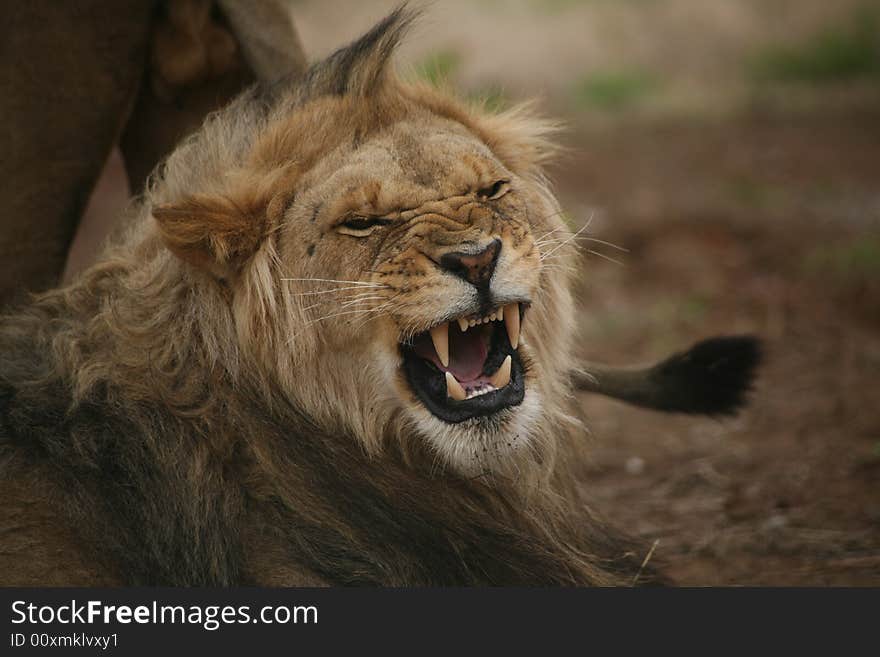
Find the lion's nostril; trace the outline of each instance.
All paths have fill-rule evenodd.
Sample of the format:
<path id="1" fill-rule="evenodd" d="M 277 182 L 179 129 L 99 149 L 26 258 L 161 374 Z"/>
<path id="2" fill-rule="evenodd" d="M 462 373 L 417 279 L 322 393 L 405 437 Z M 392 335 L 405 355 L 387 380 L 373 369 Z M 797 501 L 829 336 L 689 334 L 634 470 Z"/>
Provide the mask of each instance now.
<path id="1" fill-rule="evenodd" d="M 443 269 L 469 282 L 479 288 L 487 287 L 493 274 L 502 245 L 501 240 L 496 238 L 486 246 L 484 250 L 475 254 L 470 254 L 458 252 L 448 253 L 440 257 L 440 264 Z"/>

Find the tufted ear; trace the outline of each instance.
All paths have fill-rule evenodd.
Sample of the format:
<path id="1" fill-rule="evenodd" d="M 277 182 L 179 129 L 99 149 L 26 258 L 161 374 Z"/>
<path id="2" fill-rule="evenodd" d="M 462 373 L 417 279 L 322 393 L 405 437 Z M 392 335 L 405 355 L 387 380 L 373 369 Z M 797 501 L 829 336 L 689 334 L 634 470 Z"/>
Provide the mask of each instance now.
<path id="1" fill-rule="evenodd" d="M 347 46 L 336 51 L 323 61 L 313 66 L 308 72 L 302 86 L 302 90 L 307 96 L 332 95 L 351 95 L 361 97 L 366 97 L 376 92 L 381 86 L 386 76 L 389 61 L 397 46 L 414 20 L 418 17 L 419 12 L 402 5 L 395 10 L 360 38 Z"/>
<path id="2" fill-rule="evenodd" d="M 152 213 L 164 244 L 179 258 L 220 278 L 235 276 L 260 247 L 272 228 L 278 224 L 291 197 L 299 171 L 295 163 L 268 173 L 258 173 L 231 175 L 227 191 L 217 194 L 193 194 L 178 201 L 155 206 Z"/>
<path id="3" fill-rule="evenodd" d="M 242 205 L 225 196 L 194 195 L 177 202 L 155 207 L 153 213 L 163 242 L 177 257 L 220 278 L 226 278 L 240 270 L 241 266 L 256 252 L 267 231 L 266 207 Z"/>

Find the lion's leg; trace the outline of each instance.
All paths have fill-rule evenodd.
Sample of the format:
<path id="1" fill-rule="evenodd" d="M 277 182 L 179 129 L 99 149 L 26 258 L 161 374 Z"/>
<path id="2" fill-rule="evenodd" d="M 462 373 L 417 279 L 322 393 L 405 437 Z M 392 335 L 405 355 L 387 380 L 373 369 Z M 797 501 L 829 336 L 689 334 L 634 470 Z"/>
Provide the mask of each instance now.
<path id="1" fill-rule="evenodd" d="M 213 0 L 167 0 L 161 4 L 151 31 L 146 75 L 120 143 L 132 192 L 136 194 L 141 192 L 148 175 L 159 161 L 172 151 L 181 139 L 198 128 L 208 114 L 222 107 L 255 80 L 250 65 L 245 61 L 240 43 Z"/>
<path id="2" fill-rule="evenodd" d="M 169 102 L 157 97 L 150 85 L 145 85 L 138 97 L 129 122 L 124 131 L 120 145 L 132 194 L 141 194 L 148 176 L 159 161 L 171 152 L 176 144 L 184 137 L 198 128 L 210 112 L 217 110 L 238 94 L 252 79 L 244 64 L 219 78 L 183 90 L 174 100 Z"/>
<path id="3" fill-rule="evenodd" d="M 95 182 L 131 108 L 143 70 L 153 0 L 143 0 L 121 3 L 110 0 L 85 0 L 71 2 L 0 0 L 0 42 L 4 47 L 0 97 L 0 179 L 4 187 L 0 239 L 0 305 L 28 290 L 39 290 L 55 284 L 63 268 L 72 236 Z"/>
<path id="4" fill-rule="evenodd" d="M 139 194 L 148 175 L 159 161 L 169 153 L 183 137 L 197 129 L 208 114 L 222 107 L 255 80 L 271 85 L 285 76 L 303 74 L 307 61 L 286 0 L 167 0 L 162 3 L 151 33 L 147 76 L 123 135 L 121 144 L 132 192 Z"/>

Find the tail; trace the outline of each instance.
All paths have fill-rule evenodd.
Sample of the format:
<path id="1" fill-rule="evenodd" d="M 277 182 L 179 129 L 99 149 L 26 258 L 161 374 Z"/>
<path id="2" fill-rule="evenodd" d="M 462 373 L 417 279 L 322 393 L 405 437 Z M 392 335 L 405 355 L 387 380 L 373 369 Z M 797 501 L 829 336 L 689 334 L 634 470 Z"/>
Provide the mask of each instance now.
<path id="1" fill-rule="evenodd" d="M 719 416 L 735 414 L 745 403 L 762 357 L 761 342 L 753 336 L 713 337 L 699 342 L 688 350 L 674 355 L 653 366 L 638 368 L 615 368 L 604 366 L 586 366 L 571 373 L 576 388 L 612 397 L 638 406 L 662 411 Z"/>

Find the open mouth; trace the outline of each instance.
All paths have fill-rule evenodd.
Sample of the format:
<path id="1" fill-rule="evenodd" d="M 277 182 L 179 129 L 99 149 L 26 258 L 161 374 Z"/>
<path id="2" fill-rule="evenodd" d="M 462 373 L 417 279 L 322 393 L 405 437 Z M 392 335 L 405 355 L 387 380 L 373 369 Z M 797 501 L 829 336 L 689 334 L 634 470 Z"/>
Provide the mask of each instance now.
<path id="1" fill-rule="evenodd" d="M 425 406 L 437 417 L 447 422 L 456 423 L 475 417 L 491 415 L 505 408 L 520 404 L 524 396 L 524 367 L 517 350 L 520 342 L 520 329 L 526 306 L 517 302 L 496 308 L 485 316 L 466 315 L 440 324 L 414 337 L 411 343 L 401 344 L 405 373 L 410 386 Z"/>

